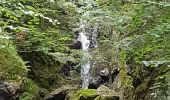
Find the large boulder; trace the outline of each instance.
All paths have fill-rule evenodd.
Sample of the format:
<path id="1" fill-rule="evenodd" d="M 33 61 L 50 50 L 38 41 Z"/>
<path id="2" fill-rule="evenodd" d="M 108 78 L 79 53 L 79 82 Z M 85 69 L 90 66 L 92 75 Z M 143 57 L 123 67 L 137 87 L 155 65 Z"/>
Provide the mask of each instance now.
<path id="1" fill-rule="evenodd" d="M 71 100 L 93 100 L 98 96 L 99 96 L 96 91 L 95 89 L 82 89 L 77 91 L 76 91 L 70 99 Z"/>
<path id="2" fill-rule="evenodd" d="M 8 100 L 17 94 L 17 91 L 21 89 L 20 88 L 22 83 L 22 81 L 19 81 L 15 82 L 0 82 L 0 100 Z"/>
<path id="3" fill-rule="evenodd" d="M 44 97 L 43 100 L 69 100 L 70 96 L 74 90 L 75 91 L 77 88 L 77 86 L 65 85 L 51 92 Z"/>
<path id="4" fill-rule="evenodd" d="M 96 89 L 101 85 L 108 82 L 109 80 L 109 73 L 110 75 L 109 70 L 108 68 L 104 68 L 104 69 L 100 71 L 99 75 L 96 77 L 92 77 L 90 78 L 89 87 L 91 89 Z"/>
<path id="5" fill-rule="evenodd" d="M 10 100 L 11 98 L 15 98 L 15 95 L 19 94 L 18 93 L 18 89 L 19 91 L 22 83 L 22 77 L 26 75 L 27 71 L 27 67 L 25 65 L 24 61 L 22 61 L 22 60 L 17 54 L 15 47 L 11 45 L 5 47 L 0 49 L 0 81 L 1 79 L 0 86 L 0 100 Z M 1 42 L 0 44 L 1 46 Z"/>
<path id="6" fill-rule="evenodd" d="M 113 92 L 109 89 L 105 87 L 101 87 L 101 88 L 97 90 L 95 89 L 83 89 L 76 91 L 72 97 L 71 96 L 70 100 L 119 100 L 119 96 L 118 96 Z"/>

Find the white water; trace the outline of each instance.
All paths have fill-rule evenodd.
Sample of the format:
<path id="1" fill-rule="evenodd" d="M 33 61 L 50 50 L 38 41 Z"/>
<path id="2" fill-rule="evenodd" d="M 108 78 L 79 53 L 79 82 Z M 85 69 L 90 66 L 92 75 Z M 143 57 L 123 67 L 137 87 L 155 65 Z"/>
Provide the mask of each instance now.
<path id="1" fill-rule="evenodd" d="M 81 70 L 82 84 L 82 88 L 87 89 L 89 85 L 89 81 L 90 75 L 89 71 L 90 69 L 90 59 L 89 59 L 90 57 L 89 48 L 91 44 L 94 48 L 95 47 L 97 46 L 96 36 L 97 38 L 97 27 L 94 27 L 92 32 L 89 33 L 92 35 L 92 36 L 90 40 L 89 41 L 89 37 L 86 35 L 89 35 L 87 31 L 86 33 L 86 29 L 90 30 L 91 29 L 86 26 L 88 25 L 86 21 L 87 20 L 81 19 L 80 22 L 80 27 L 79 27 L 81 31 L 80 30 L 78 39 L 81 43 L 83 52 L 82 62 L 84 63 L 81 66 Z M 85 6 L 82 7 L 86 7 L 91 8 L 92 6 L 92 1 L 94 0 L 85 0 L 83 1 L 87 3 L 87 5 Z M 89 15 L 89 12 L 87 11 L 81 16 L 86 17 L 90 16 Z"/>
<path id="2" fill-rule="evenodd" d="M 97 27 L 93 27 L 92 31 L 90 32 L 91 36 L 90 40 L 88 36 L 89 35 L 88 31 L 87 33 L 85 29 L 91 30 L 86 26 L 87 22 L 86 24 L 84 20 L 80 20 L 80 29 L 81 31 L 79 32 L 78 41 L 80 41 L 82 46 L 83 54 L 82 60 L 83 64 L 81 66 L 81 70 L 82 84 L 82 88 L 87 89 L 89 85 L 89 81 L 90 75 L 89 71 L 90 69 L 90 59 L 89 59 L 91 55 L 90 56 L 89 50 L 90 44 L 93 47 L 97 47 L 97 43 L 96 39 L 97 35 L 97 29 L 98 29 Z"/>
<path id="3" fill-rule="evenodd" d="M 87 39 L 89 38 L 85 35 L 87 35 L 85 31 L 85 26 L 82 21 L 81 19 L 80 25 L 81 23 L 80 27 L 81 31 L 79 34 L 78 40 L 81 42 L 82 46 L 82 50 L 84 51 L 82 60 L 83 62 L 83 64 L 81 66 L 81 70 L 82 84 L 82 88 L 87 89 L 89 85 L 89 75 L 90 77 L 89 72 L 90 67 L 89 52 L 90 40 Z"/>

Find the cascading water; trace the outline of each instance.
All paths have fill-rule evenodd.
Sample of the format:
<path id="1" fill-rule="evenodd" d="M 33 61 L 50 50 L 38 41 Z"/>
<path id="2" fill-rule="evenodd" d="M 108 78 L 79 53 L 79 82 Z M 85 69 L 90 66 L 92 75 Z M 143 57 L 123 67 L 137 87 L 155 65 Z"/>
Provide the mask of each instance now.
<path id="1" fill-rule="evenodd" d="M 89 85 L 89 75 L 90 77 L 89 72 L 90 67 L 89 52 L 90 40 L 87 39 L 89 38 L 85 35 L 87 35 L 85 31 L 85 26 L 82 21 L 81 19 L 80 26 L 81 32 L 79 34 L 78 40 L 81 42 L 82 46 L 82 50 L 84 51 L 83 58 L 82 59 L 84 64 L 81 65 L 81 70 L 82 84 L 82 88 L 83 88 L 87 89 Z"/>
<path id="2" fill-rule="evenodd" d="M 83 57 L 82 60 L 83 64 L 81 66 L 81 70 L 82 84 L 82 88 L 87 89 L 89 85 L 89 80 L 90 76 L 89 72 L 90 68 L 90 58 L 89 60 L 90 56 L 89 49 L 91 47 L 97 47 L 97 43 L 96 39 L 97 35 L 97 27 L 93 27 L 91 31 L 90 31 L 91 37 L 89 40 L 87 35 L 89 35 L 89 33 L 85 31 L 86 27 L 85 20 L 80 20 L 80 29 L 81 31 L 79 32 L 78 41 L 80 41 L 82 46 L 83 53 Z M 91 29 L 87 28 L 89 30 Z"/>
<path id="3" fill-rule="evenodd" d="M 83 64 L 81 66 L 81 70 L 82 84 L 82 88 L 87 89 L 89 85 L 89 81 L 90 75 L 89 71 L 90 69 L 90 58 L 89 60 L 90 56 L 89 49 L 91 47 L 96 47 L 97 43 L 96 39 L 97 33 L 97 27 L 93 27 L 93 29 L 89 32 L 90 28 L 87 27 L 87 23 L 86 20 L 85 20 L 82 18 L 80 21 L 80 30 L 78 38 L 78 41 L 80 41 L 82 46 L 83 54 L 82 60 Z M 92 1 L 94 0 L 86 0 L 84 1 L 88 4 L 86 6 L 82 6 L 83 9 L 83 7 L 90 8 L 92 7 Z M 88 17 L 89 16 L 89 12 L 87 11 L 83 13 L 82 17 Z M 91 34 L 91 38 L 89 40 L 88 34 L 89 36 L 89 33 Z M 87 33 L 86 30 L 86 29 L 88 29 Z"/>

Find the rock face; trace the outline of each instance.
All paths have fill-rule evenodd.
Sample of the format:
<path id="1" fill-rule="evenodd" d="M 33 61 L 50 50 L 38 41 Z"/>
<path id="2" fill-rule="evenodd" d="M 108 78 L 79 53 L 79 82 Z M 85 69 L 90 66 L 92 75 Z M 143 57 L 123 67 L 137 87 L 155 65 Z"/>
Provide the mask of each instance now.
<path id="1" fill-rule="evenodd" d="M 90 79 L 89 88 L 92 89 L 96 89 L 101 85 L 109 81 L 109 69 L 108 68 L 104 68 L 104 69 L 100 71 L 99 75 L 96 77 L 94 77 Z"/>
<path id="2" fill-rule="evenodd" d="M 56 84 L 57 86 L 61 86 L 59 84 L 61 83 L 64 75 L 62 71 L 62 67 L 63 65 L 58 62 L 55 61 L 51 55 L 43 53 L 44 52 L 34 52 L 30 53 L 23 53 L 21 54 L 23 59 L 26 61 L 30 61 L 31 62 L 27 65 L 32 66 L 28 68 L 30 68 L 29 74 L 28 72 L 29 78 L 30 78 L 37 83 L 42 87 L 47 89 L 51 88 L 55 88 Z M 60 83 L 59 81 L 60 79 Z"/>
<path id="3" fill-rule="evenodd" d="M 16 96 L 17 91 L 20 89 L 22 82 L 9 82 L 11 83 L 7 82 L 0 82 L 0 100 L 8 100 L 14 96 L 15 94 Z"/>
<path id="4" fill-rule="evenodd" d="M 108 77 L 109 75 L 109 69 L 108 68 L 104 68 L 101 72 L 100 70 L 100 76 L 103 77 Z"/>
<path id="5" fill-rule="evenodd" d="M 58 55 L 58 53 L 49 53 L 49 54 L 42 52 L 33 52 L 31 53 L 23 53 L 21 54 L 23 59 L 27 61 L 30 61 L 28 65 L 32 67 L 29 67 L 30 70 L 28 74 L 31 79 L 37 83 L 43 88 L 50 90 L 50 91 L 62 86 L 62 85 L 71 84 L 77 84 L 80 79 L 78 79 L 79 75 L 78 76 L 76 71 L 71 69 L 73 67 L 71 67 L 72 62 L 68 62 L 68 61 L 65 63 L 61 61 L 64 61 L 60 59 L 60 58 L 64 58 L 63 55 Z M 76 74 L 76 77 L 72 77 L 72 74 Z M 69 80 L 68 77 L 71 77 Z M 74 73 L 69 73 L 72 72 Z M 74 80 L 77 79 L 76 81 Z M 59 58 L 57 58 L 58 56 Z"/>
<path id="6" fill-rule="evenodd" d="M 70 94 L 71 92 L 77 89 L 77 87 L 75 86 L 65 85 L 51 92 L 44 97 L 43 100 L 69 100 Z"/>
<path id="7" fill-rule="evenodd" d="M 3 100 L 8 99 L 9 95 L 10 95 L 5 84 L 1 82 L 0 83 L 0 100 Z"/>
<path id="8" fill-rule="evenodd" d="M 96 90 L 97 89 L 78 89 L 78 87 L 74 86 L 65 85 L 53 91 L 44 97 L 43 100 L 120 100 L 119 96 L 117 94 L 107 87 L 102 85 Z"/>
<path id="9" fill-rule="evenodd" d="M 81 47 L 81 42 L 80 41 L 76 41 L 68 46 L 70 47 L 68 48 L 73 49 L 81 49 L 82 45 Z"/>

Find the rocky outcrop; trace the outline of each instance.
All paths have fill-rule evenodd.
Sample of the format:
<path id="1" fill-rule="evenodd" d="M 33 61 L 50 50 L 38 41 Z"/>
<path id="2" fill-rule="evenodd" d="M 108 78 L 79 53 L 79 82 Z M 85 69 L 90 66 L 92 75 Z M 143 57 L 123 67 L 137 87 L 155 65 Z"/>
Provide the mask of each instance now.
<path id="1" fill-rule="evenodd" d="M 109 80 L 109 73 L 110 75 L 109 70 L 108 68 L 104 68 L 104 69 L 100 71 L 98 76 L 97 77 L 93 77 L 90 79 L 89 86 L 90 89 L 96 89 L 101 85 L 107 83 Z"/>
<path id="2" fill-rule="evenodd" d="M 77 89 L 79 87 L 75 86 L 65 85 L 51 92 L 44 97 L 43 100 L 69 100 L 71 93 Z"/>
<path id="3" fill-rule="evenodd" d="M 72 97 L 71 96 L 70 100 L 119 100 L 119 96 L 112 94 L 108 94 L 108 92 L 112 93 L 114 92 L 109 92 L 111 91 L 102 87 L 101 88 L 97 90 L 93 89 L 84 89 L 76 91 Z"/>
<path id="4" fill-rule="evenodd" d="M 73 42 L 75 43 L 70 44 L 69 47 L 71 49 L 81 49 L 81 42 L 77 40 L 75 41 Z"/>
<path id="5" fill-rule="evenodd" d="M 81 89 L 76 86 L 66 85 L 63 86 L 51 92 L 44 97 L 43 100 L 120 100 L 120 98 L 118 94 L 107 87 L 102 85 L 97 89 Z"/>
<path id="6" fill-rule="evenodd" d="M 13 99 L 16 97 L 14 97 L 17 93 L 19 89 L 20 91 L 20 89 L 22 82 L 23 81 L 18 81 L 20 82 L 0 82 L 0 100 L 9 100 L 13 98 Z"/>

